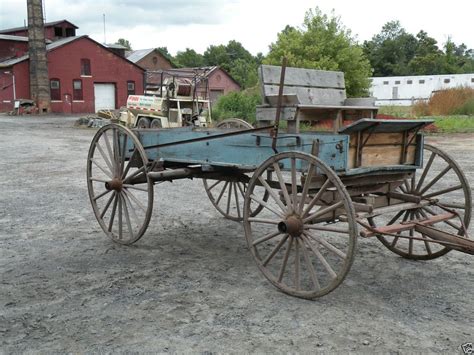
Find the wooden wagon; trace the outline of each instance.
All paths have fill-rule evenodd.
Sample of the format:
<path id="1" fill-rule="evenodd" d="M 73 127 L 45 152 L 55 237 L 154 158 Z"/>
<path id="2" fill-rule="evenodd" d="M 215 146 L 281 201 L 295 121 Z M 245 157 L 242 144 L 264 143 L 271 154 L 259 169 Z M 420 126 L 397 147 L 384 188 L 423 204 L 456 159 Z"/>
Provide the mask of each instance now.
<path id="1" fill-rule="evenodd" d="M 356 119 L 366 110 L 374 112 L 375 107 L 368 105 L 301 104 L 301 92 L 311 92 L 307 81 L 295 89 L 296 78 L 317 76 L 317 71 L 290 68 L 286 82 L 284 67 L 262 68 L 270 76 L 279 71 L 280 83 L 277 98 L 264 94 L 264 104 L 259 109 L 275 110 L 276 123 L 256 128 L 234 121 L 224 128 L 192 128 L 133 130 L 114 124 L 100 128 L 91 142 L 87 164 L 87 178 L 90 200 L 98 222 L 108 237 L 120 244 L 134 244 L 145 232 L 151 218 L 155 183 L 200 177 L 211 202 L 225 218 L 243 223 L 248 247 L 259 269 L 271 283 L 284 292 L 301 298 L 315 298 L 324 295 L 338 287 L 346 276 L 354 259 L 358 237 L 376 238 L 391 251 L 408 259 L 425 260 L 437 258 L 453 249 L 474 254 L 474 243 L 466 237 L 471 217 L 471 193 L 468 182 L 459 166 L 449 155 L 435 147 L 425 144 L 420 130 L 431 121 L 413 120 L 379 120 L 371 118 Z M 284 112 L 300 112 L 300 117 L 321 117 L 324 105 L 333 113 L 333 130 L 329 132 L 298 132 L 299 123 L 288 123 L 289 132 L 283 133 L 278 130 L 280 116 L 291 121 L 296 117 Z M 352 122 L 344 116 L 346 111 L 352 113 Z M 263 122 L 268 121 L 269 114 L 260 115 Z M 264 90 L 266 79 L 261 77 Z"/>

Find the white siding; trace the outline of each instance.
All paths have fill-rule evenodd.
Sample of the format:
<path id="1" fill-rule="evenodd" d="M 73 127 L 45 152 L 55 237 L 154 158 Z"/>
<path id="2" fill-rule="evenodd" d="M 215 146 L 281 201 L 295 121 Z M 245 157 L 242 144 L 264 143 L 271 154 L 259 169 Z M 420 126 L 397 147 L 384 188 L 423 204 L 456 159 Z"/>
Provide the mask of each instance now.
<path id="1" fill-rule="evenodd" d="M 462 86 L 468 86 L 474 88 L 474 73 L 472 74 L 456 74 L 438 75 L 416 76 L 380 77 L 371 78 L 372 82 L 370 91 L 372 96 L 376 97 L 376 105 L 380 106 L 385 105 L 395 105 L 406 106 L 411 105 L 418 100 L 425 100 L 429 99 L 433 92 L 444 89 Z"/>

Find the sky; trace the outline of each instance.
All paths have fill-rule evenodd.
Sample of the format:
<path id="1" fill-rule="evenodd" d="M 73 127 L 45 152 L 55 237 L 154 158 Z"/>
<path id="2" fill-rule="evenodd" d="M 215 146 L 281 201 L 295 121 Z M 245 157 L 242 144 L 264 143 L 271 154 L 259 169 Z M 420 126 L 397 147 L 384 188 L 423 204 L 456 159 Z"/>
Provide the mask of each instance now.
<path id="1" fill-rule="evenodd" d="M 398 20 L 409 33 L 415 34 L 422 29 L 436 39 L 440 47 L 450 37 L 457 44 L 465 43 L 468 48 L 474 48 L 474 0 L 431 1 L 421 0 L 374 1 L 364 0 L 289 0 L 131 0 L 43 0 L 46 22 L 66 19 L 79 27 L 77 35 L 87 34 L 98 42 L 115 43 L 120 37 L 130 41 L 133 49 L 165 47 L 174 55 L 178 51 L 190 48 L 202 54 L 209 45 L 227 44 L 231 40 L 237 40 L 254 55 L 260 52 L 266 54 L 271 43 L 276 41 L 278 33 L 288 24 L 300 28 L 306 11 L 317 6 L 325 13 L 329 14 L 334 11 L 346 28 L 350 29 L 359 42 L 370 39 L 381 31 L 382 26 L 389 21 Z M 0 0 L 0 28 L 21 27 L 27 18 L 26 0 Z M 105 15 L 105 36 L 104 33 L 104 13 Z"/>

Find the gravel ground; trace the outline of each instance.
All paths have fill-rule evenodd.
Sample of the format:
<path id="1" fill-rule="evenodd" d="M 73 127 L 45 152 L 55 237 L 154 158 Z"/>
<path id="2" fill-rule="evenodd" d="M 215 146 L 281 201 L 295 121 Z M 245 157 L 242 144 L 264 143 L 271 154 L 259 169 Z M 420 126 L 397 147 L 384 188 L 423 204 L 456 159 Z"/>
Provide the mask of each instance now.
<path id="1" fill-rule="evenodd" d="M 460 344 L 474 341 L 473 311 L 474 307 L 474 258 L 455 251 L 433 261 L 417 262 L 402 259 L 386 249 L 376 240 L 360 240 L 355 262 L 346 280 L 337 290 L 316 301 L 307 301 L 288 296 L 278 291 L 260 274 L 246 247 L 242 225 L 224 219 L 210 204 L 200 181 L 182 181 L 156 186 L 154 214 L 149 229 L 141 240 L 131 247 L 121 247 L 107 239 L 96 222 L 88 201 L 85 174 L 86 155 L 94 130 L 73 128 L 73 119 L 56 116 L 44 118 L 0 116 L 0 246 L 0 352 L 169 352 L 224 353 L 232 352 L 287 353 L 332 352 L 381 353 L 461 353 Z M 472 183 L 474 176 L 474 134 L 427 137 L 429 141 L 453 154 Z"/>

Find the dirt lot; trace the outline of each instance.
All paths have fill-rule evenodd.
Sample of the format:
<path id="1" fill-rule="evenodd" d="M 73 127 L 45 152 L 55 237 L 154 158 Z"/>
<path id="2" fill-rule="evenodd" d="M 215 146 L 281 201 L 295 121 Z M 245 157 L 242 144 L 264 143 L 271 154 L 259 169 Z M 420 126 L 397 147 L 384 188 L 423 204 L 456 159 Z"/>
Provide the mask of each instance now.
<path id="1" fill-rule="evenodd" d="M 73 118 L 15 118 L 0 116 L 0 273 L 0 352 L 175 352 L 211 353 L 230 352 L 332 352 L 383 353 L 430 352 L 460 353 L 460 344 L 474 341 L 473 311 L 474 307 L 474 257 L 456 252 L 452 252 L 434 261 L 416 262 L 403 259 L 388 251 L 376 240 L 361 240 L 353 267 L 344 283 L 331 294 L 315 301 L 306 301 L 288 296 L 276 290 L 259 272 L 247 249 L 242 225 L 224 219 L 210 204 L 200 181 L 183 181 L 156 186 L 154 213 L 150 227 L 144 237 L 132 247 L 121 247 L 107 239 L 96 222 L 88 201 L 85 177 L 86 155 L 94 130 L 73 128 Z M 452 154 L 463 168 L 471 183 L 474 177 L 474 134 L 427 138 Z"/>

